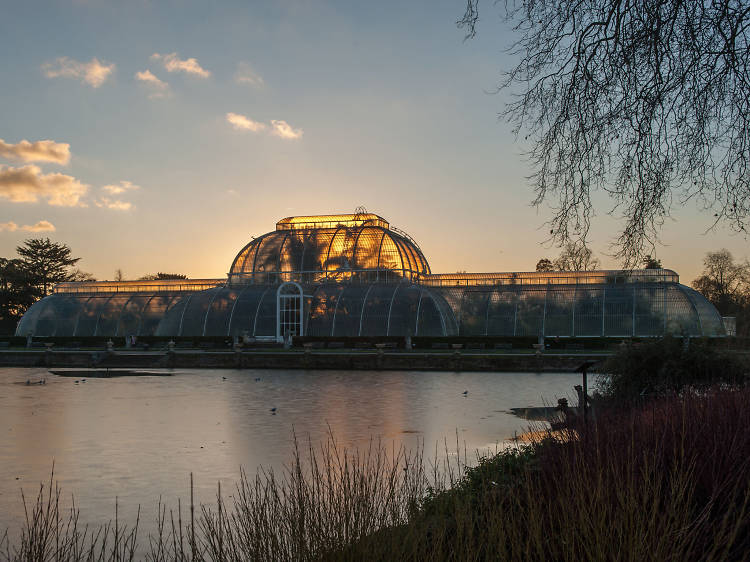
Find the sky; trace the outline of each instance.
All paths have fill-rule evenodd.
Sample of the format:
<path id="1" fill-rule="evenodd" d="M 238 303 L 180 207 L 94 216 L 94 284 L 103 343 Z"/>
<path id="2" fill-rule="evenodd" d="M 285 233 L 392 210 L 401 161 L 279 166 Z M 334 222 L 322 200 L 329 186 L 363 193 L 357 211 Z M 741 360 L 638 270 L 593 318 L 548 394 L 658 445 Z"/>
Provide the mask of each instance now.
<path id="1" fill-rule="evenodd" d="M 349 213 L 361 206 L 384 217 L 416 238 L 435 272 L 531 271 L 540 257 L 554 257 L 560 252 L 546 243 L 548 210 L 532 208 L 531 169 L 510 126 L 497 118 L 509 94 L 495 91 L 501 73 L 513 60 L 505 53 L 515 35 L 487 3 L 477 38 L 466 41 L 454 22 L 462 15 L 463 1 L 361 2 L 297 0 L 213 2 L 199 1 L 30 0 L 3 4 L 0 35 L 0 256 L 11 257 L 25 238 L 45 236 L 70 245 L 81 269 L 100 279 L 113 279 L 118 268 L 128 279 L 159 271 L 183 273 L 193 278 L 224 278 L 236 253 L 252 238 L 274 229 L 277 219 L 294 215 Z M 699 274 L 705 252 L 727 247 L 739 260 L 748 258 L 748 240 L 722 227 L 710 231 L 712 217 L 691 203 L 677 204 L 663 229 L 656 255 L 687 284 Z M 610 245 L 622 223 L 608 214 L 611 204 L 600 197 L 590 245 L 605 268 L 617 268 Z"/>

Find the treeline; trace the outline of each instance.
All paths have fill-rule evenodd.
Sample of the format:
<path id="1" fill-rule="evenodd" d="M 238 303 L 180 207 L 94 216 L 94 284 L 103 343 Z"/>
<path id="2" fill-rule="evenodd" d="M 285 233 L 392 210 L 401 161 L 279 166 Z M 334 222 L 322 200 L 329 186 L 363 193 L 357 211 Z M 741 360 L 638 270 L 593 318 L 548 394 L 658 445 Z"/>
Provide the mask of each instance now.
<path id="1" fill-rule="evenodd" d="M 0 334 L 14 334 L 17 323 L 29 307 L 38 300 L 51 293 L 53 286 L 57 283 L 68 281 L 87 281 L 94 280 L 92 276 L 75 267 L 80 259 L 72 256 L 71 249 L 66 245 L 53 242 L 49 238 L 27 239 L 23 244 L 16 248 L 17 257 L 13 258 L 0 257 Z"/>
<path id="2" fill-rule="evenodd" d="M 747 260 L 743 262 L 736 262 L 731 253 L 726 249 L 722 249 L 715 252 L 709 252 L 704 259 L 704 269 L 701 275 L 691 283 L 692 287 L 706 297 L 717 309 L 722 316 L 736 317 L 737 336 L 750 337 L 750 264 Z"/>
<path id="3" fill-rule="evenodd" d="M 71 248 L 65 244 L 53 242 L 48 238 L 26 239 L 16 250 L 17 256 L 12 258 L 0 257 L 0 335 L 11 335 L 15 333 L 17 323 L 32 304 L 51 293 L 55 284 L 68 281 L 96 281 L 93 275 L 80 270 L 77 265 L 81 258 L 73 257 Z M 185 274 L 159 272 L 142 276 L 139 280 L 187 279 Z M 122 271 L 118 269 L 115 274 L 115 281 L 125 281 Z"/>

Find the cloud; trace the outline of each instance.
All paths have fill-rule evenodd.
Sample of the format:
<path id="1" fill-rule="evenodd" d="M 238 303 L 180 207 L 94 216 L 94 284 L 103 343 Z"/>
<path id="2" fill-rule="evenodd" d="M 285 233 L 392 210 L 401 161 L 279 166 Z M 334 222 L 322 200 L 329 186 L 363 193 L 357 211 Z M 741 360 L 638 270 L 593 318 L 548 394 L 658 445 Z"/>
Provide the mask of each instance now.
<path id="1" fill-rule="evenodd" d="M 42 219 L 33 225 L 24 225 L 19 227 L 15 222 L 0 223 L 0 232 L 5 231 L 13 232 L 19 230 L 27 232 L 48 232 L 55 231 L 56 227 L 50 222 Z"/>
<path id="2" fill-rule="evenodd" d="M 257 122 L 243 115 L 230 112 L 226 114 L 226 120 L 237 130 L 248 130 L 254 132 L 259 132 L 264 130 L 267 126 L 263 123 Z"/>
<path id="3" fill-rule="evenodd" d="M 127 191 L 140 189 L 140 186 L 136 185 L 129 181 L 121 181 L 119 185 L 104 185 L 101 189 L 113 195 L 121 194 Z"/>
<path id="4" fill-rule="evenodd" d="M 149 70 L 136 72 L 135 77 L 138 80 L 146 84 L 151 89 L 150 98 L 161 98 L 170 96 L 170 92 L 169 84 L 161 80 L 157 77 Z"/>
<path id="5" fill-rule="evenodd" d="M 237 71 L 235 72 L 234 79 L 237 83 L 243 83 L 257 87 L 261 87 L 265 84 L 263 78 L 252 69 L 248 63 L 240 62 L 237 66 Z"/>
<path id="6" fill-rule="evenodd" d="M 82 183 L 72 176 L 57 173 L 43 174 L 40 168 L 35 165 L 29 165 L 18 168 L 0 165 L 0 198 L 4 198 L 14 202 L 36 202 L 40 199 L 46 199 L 49 205 L 58 206 L 83 206 L 81 199 L 86 193 L 89 186 Z"/>
<path id="7" fill-rule="evenodd" d="M 60 57 L 51 63 L 45 63 L 42 68 L 48 78 L 64 77 L 73 78 L 78 78 L 95 88 L 97 88 L 105 82 L 113 72 L 115 68 L 115 63 L 108 64 L 100 62 L 97 58 L 93 58 L 88 62 L 83 62 L 77 61 L 68 57 Z"/>
<path id="8" fill-rule="evenodd" d="M 165 68 L 169 72 L 184 72 L 190 74 L 196 75 L 202 78 L 208 78 L 211 74 L 211 72 L 202 68 L 195 58 L 190 58 L 183 60 L 179 59 L 176 52 L 163 55 L 156 53 L 151 56 L 151 60 L 161 60 Z"/>
<path id="9" fill-rule="evenodd" d="M 122 211 L 126 211 L 130 210 L 134 207 L 132 203 L 118 199 L 114 199 L 107 196 L 103 196 L 95 201 L 94 199 L 94 204 L 98 207 Z M 102 186 L 101 190 L 111 195 L 120 195 L 129 191 L 139 190 L 140 186 L 136 185 L 129 181 L 124 180 L 117 184 L 113 184 Z"/>
<path id="10" fill-rule="evenodd" d="M 102 197 L 102 198 L 94 202 L 97 207 L 110 209 L 114 210 L 125 211 L 131 210 L 133 207 L 132 203 L 123 201 L 118 199 L 111 199 L 107 197 Z"/>
<path id="11" fill-rule="evenodd" d="M 46 232 L 55 231 L 56 227 L 50 222 L 45 220 L 41 220 L 33 225 L 24 225 L 20 229 L 28 232 Z"/>
<path id="12" fill-rule="evenodd" d="M 304 133 L 302 129 L 295 129 L 284 120 L 271 120 L 272 129 L 271 134 L 284 139 L 296 140 L 302 137 Z"/>
<path id="13" fill-rule="evenodd" d="M 0 156 L 8 159 L 19 160 L 25 162 L 50 162 L 60 164 L 68 164 L 70 159 L 70 145 L 67 143 L 60 143 L 50 140 L 45 140 L 30 142 L 26 140 L 22 140 L 15 144 L 6 143 L 3 139 L 0 139 Z"/>

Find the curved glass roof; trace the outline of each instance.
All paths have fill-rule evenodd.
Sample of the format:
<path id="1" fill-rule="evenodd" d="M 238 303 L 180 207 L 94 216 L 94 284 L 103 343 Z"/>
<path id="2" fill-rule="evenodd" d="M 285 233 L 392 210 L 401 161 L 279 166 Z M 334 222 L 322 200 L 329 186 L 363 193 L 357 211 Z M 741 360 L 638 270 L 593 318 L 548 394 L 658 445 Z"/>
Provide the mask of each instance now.
<path id="1" fill-rule="evenodd" d="M 676 283 L 634 283 L 614 285 L 516 285 L 460 287 L 432 287 L 411 283 L 327 283 L 304 285 L 303 321 L 305 334 L 325 336 L 384 336 L 388 335 L 477 336 L 644 337 L 672 334 L 696 336 L 725 336 L 722 320 L 715 308 L 698 292 Z M 229 336 L 246 334 L 259 337 L 276 335 L 278 283 L 242 286 L 223 286 L 195 292 L 53 294 L 34 304 L 18 323 L 17 335 L 60 336 L 115 336 L 138 335 L 189 336 Z"/>
<path id="2" fill-rule="evenodd" d="M 67 336 L 71 337 L 140 335 L 175 336 L 239 336 L 274 337 L 276 333 L 278 285 L 247 285 L 242 287 L 217 287 L 197 292 L 177 292 L 170 294 L 93 294 L 55 293 L 34 304 L 21 320 L 16 333 L 43 336 Z M 453 313 L 441 294 L 415 284 L 356 284 L 329 283 L 304 287 L 305 293 L 303 321 L 305 334 L 342 336 L 417 335 L 440 336 L 456 334 L 456 327 Z"/>
<path id="3" fill-rule="evenodd" d="M 368 274 L 368 280 L 372 280 L 371 272 L 390 272 L 393 278 L 417 279 L 421 276 L 430 274 L 429 264 L 416 243 L 403 232 L 392 229 L 383 218 L 372 214 L 352 215 L 344 215 L 293 217 L 283 219 L 277 223 L 277 229 L 253 240 L 242 249 L 234 260 L 229 273 L 229 283 L 235 285 L 279 282 L 289 278 L 289 273 L 297 273 L 293 278 L 306 282 L 320 282 L 326 280 L 342 281 Z"/>
<path id="4" fill-rule="evenodd" d="M 698 336 L 724 336 L 725 332 L 722 320 L 717 310 L 699 293 L 678 283 L 664 282 L 638 283 L 618 284 L 542 285 L 536 284 L 445 288 L 432 291 L 440 291 L 455 313 L 458 326 L 458 334 L 462 336 L 520 336 L 603 337 L 648 337 L 668 334 Z"/>

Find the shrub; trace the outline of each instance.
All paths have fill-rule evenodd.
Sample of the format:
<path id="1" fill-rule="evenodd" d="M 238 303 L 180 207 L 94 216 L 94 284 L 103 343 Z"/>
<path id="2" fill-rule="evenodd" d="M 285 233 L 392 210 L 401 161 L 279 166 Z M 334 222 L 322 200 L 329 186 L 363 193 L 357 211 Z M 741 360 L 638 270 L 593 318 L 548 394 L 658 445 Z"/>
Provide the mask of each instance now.
<path id="1" fill-rule="evenodd" d="M 601 370 L 607 375 L 600 380 L 599 391 L 608 399 L 620 402 L 630 402 L 648 397 L 663 396 L 681 392 L 686 387 L 702 389 L 717 385 L 741 386 L 748 382 L 748 360 L 736 352 L 718 350 L 706 340 L 666 337 L 657 340 L 627 344 L 606 362 Z"/>

